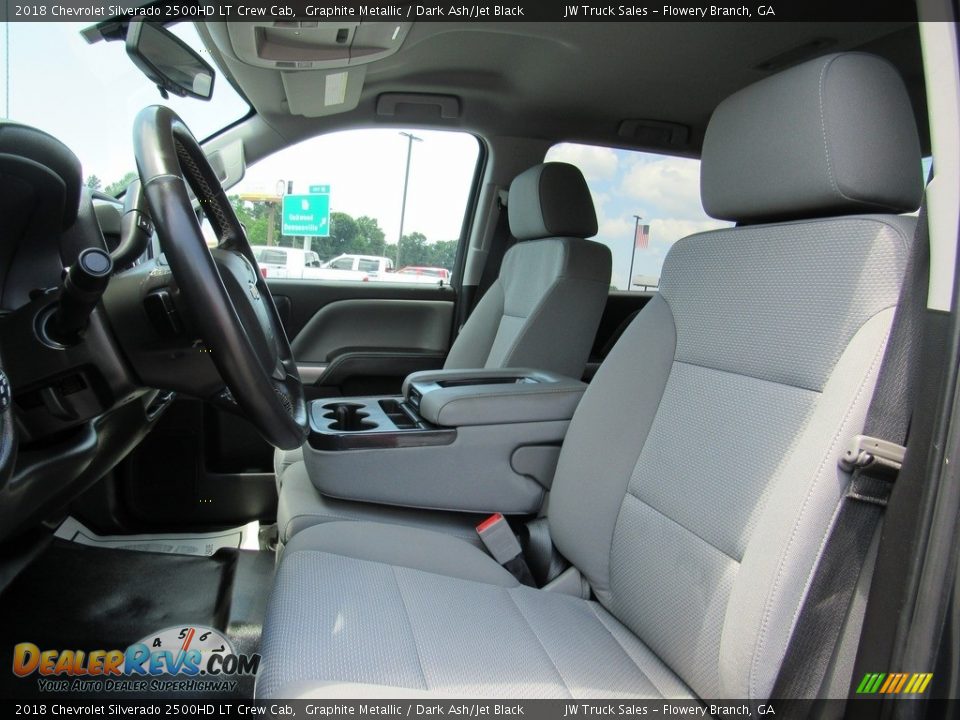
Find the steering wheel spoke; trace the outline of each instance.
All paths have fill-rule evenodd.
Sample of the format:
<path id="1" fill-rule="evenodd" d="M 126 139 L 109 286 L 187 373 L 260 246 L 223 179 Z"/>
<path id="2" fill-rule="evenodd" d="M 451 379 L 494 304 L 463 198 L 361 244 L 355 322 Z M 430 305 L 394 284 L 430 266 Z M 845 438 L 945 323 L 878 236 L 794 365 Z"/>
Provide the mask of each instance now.
<path id="1" fill-rule="evenodd" d="M 290 347 L 268 287 L 261 276 L 242 227 L 224 191 L 198 143 L 182 120 L 169 108 L 154 105 L 140 112 L 134 126 L 134 148 L 140 177 L 160 241 L 187 307 L 230 394 L 212 398 L 219 406 L 239 408 L 273 446 L 290 450 L 303 444 L 307 430 L 307 413 L 303 390 Z M 193 192 L 220 241 L 212 251 L 206 244 L 187 188 Z"/>

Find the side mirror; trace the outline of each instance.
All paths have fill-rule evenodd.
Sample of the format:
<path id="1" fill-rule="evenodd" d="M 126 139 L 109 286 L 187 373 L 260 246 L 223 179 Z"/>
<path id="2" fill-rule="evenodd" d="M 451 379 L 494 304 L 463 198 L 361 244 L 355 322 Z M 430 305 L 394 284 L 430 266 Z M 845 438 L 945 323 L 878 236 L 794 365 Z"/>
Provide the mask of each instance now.
<path id="1" fill-rule="evenodd" d="M 167 98 L 169 92 L 181 97 L 192 97 L 209 101 L 213 91 L 215 72 L 209 64 L 185 43 L 159 24 L 134 19 L 128 26 L 126 37 L 126 51 L 132 61 L 152 82 L 156 83 L 163 97 Z"/>

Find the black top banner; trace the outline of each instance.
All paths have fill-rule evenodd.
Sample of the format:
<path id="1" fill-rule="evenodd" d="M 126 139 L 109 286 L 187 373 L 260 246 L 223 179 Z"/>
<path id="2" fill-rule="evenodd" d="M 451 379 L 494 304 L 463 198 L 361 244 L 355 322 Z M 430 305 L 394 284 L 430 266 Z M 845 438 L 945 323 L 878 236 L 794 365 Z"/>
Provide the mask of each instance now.
<path id="1" fill-rule="evenodd" d="M 506 0 L 499 2 L 484 0 L 457 2 L 356 1 L 324 2 L 297 0 L 234 0 L 139 3 L 134 1 L 110 0 L 6 1 L 0 8 L 0 21 L 100 22 L 141 17 L 162 22 L 181 20 L 208 21 L 300 23 L 309 26 L 314 23 L 335 21 L 492 22 L 732 22 L 849 21 L 914 21 L 918 19 L 918 5 L 910 0 L 770 0 L 766 2 L 701 2 L 694 0 L 612 3 L 571 0 Z M 935 0 L 921 0 L 921 20 L 948 20 L 948 3 Z"/>

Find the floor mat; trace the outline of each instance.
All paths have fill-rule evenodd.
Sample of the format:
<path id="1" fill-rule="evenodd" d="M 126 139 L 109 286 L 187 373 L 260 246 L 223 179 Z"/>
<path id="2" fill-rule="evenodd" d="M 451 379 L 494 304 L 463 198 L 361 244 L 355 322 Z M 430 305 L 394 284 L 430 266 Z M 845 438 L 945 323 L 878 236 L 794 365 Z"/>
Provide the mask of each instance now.
<path id="1" fill-rule="evenodd" d="M 259 522 L 253 521 L 244 526 L 215 532 L 118 535 L 98 535 L 74 518 L 68 517 L 56 531 L 55 536 L 69 541 L 97 547 L 108 547 L 129 550 L 187 555 L 208 556 L 212 555 L 221 548 L 232 548 L 252 550 L 259 550 Z"/>
<path id="2" fill-rule="evenodd" d="M 144 639 L 155 647 L 185 633 L 194 628 L 213 628 L 227 639 L 237 655 L 251 655 L 257 651 L 267 599 L 272 583 L 274 560 L 271 553 L 221 548 L 208 557 L 93 547 L 54 538 L 49 547 L 0 594 L 0 688 L 2 698 L 111 697 L 187 698 L 191 697 L 252 698 L 254 675 L 231 675 L 232 686 L 219 686 L 215 692 L 199 692 L 180 685 L 139 685 L 134 689 L 116 684 L 112 692 L 90 692 L 90 685 L 73 685 L 74 680 L 91 681 L 69 674 L 41 676 L 38 670 L 22 678 L 13 674 L 15 645 L 30 642 L 40 650 L 83 650 L 88 659 L 91 650 L 123 650 Z M 54 689 L 42 680 L 70 680 Z M 186 680 L 184 675 L 166 676 L 160 679 Z M 169 632 L 158 641 L 163 629 Z"/>

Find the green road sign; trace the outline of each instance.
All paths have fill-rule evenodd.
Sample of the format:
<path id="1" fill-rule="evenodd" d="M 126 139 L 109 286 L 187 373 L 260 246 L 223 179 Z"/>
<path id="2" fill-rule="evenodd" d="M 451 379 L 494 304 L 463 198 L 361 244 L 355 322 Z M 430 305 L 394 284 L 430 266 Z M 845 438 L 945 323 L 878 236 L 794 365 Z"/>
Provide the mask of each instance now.
<path id="1" fill-rule="evenodd" d="M 330 185 L 310 185 L 308 191 L 311 194 L 330 194 Z"/>
<path id="2" fill-rule="evenodd" d="M 325 237 L 329 236 L 330 223 L 329 194 L 308 194 L 306 195 L 287 195 L 283 197 L 282 206 L 282 234 L 286 236 L 317 237 Z"/>

